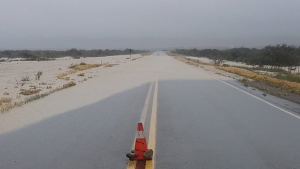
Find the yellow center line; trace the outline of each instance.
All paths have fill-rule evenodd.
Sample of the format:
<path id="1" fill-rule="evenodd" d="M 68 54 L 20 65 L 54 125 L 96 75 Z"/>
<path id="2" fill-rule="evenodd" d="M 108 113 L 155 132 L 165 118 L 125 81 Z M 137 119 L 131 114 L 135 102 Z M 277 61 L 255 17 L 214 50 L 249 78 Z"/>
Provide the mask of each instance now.
<path id="1" fill-rule="evenodd" d="M 147 95 L 144 105 L 144 107 L 140 118 L 140 122 L 144 123 L 142 124 L 144 125 L 146 117 L 147 112 L 150 99 L 150 97 L 153 85 L 153 81 L 150 85 Z M 127 169 L 135 169 L 136 167 L 137 161 L 135 160 L 133 161 L 129 161 L 127 167 Z M 135 137 L 134 140 L 132 147 L 132 150 L 134 150 L 135 142 Z"/>
<path id="2" fill-rule="evenodd" d="M 127 167 L 127 169 L 136 169 L 137 160 L 136 162 L 136 160 L 134 161 L 129 161 Z"/>
<path id="3" fill-rule="evenodd" d="M 155 87 L 153 99 L 152 111 L 150 125 L 149 138 L 148 145 L 148 149 L 152 149 L 154 153 L 153 155 L 153 159 L 151 160 L 147 160 L 146 163 L 145 169 L 154 169 L 155 167 L 155 163 L 156 157 L 155 159 L 156 147 L 156 135 L 157 117 L 157 107 L 158 89 L 158 81 L 155 82 Z"/>

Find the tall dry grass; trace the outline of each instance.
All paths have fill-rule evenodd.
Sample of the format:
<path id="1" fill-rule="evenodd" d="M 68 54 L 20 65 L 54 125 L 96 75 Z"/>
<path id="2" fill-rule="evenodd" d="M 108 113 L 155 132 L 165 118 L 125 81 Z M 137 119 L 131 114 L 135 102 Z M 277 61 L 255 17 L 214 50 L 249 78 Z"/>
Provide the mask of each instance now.
<path id="1" fill-rule="evenodd" d="M 100 64 L 86 64 L 80 63 L 82 64 L 75 65 L 71 65 L 69 68 L 79 71 L 81 71 L 93 68 L 103 66 Z"/>
<path id="2" fill-rule="evenodd" d="M 269 85 L 272 86 L 287 90 L 287 91 L 292 92 L 298 94 L 300 94 L 300 83 L 287 81 L 288 80 L 282 80 L 267 76 L 263 75 L 260 75 L 251 71 L 242 68 L 230 67 L 223 67 L 220 66 L 216 67 L 216 68 L 232 73 L 243 76 L 247 78 L 254 79 L 252 80 L 264 82 Z"/>
<path id="3" fill-rule="evenodd" d="M 0 106 L 5 103 L 11 103 L 12 99 L 13 98 L 1 98 L 0 101 Z"/>
<path id="4" fill-rule="evenodd" d="M 213 64 L 212 63 L 208 63 L 197 60 L 195 59 L 187 58 L 185 59 L 189 62 L 187 63 L 199 64 L 213 66 Z"/>
<path id="5" fill-rule="evenodd" d="M 3 112 L 8 110 L 13 107 L 12 100 L 12 98 L 1 98 L 0 101 L 0 112 Z"/>
<path id="6" fill-rule="evenodd" d="M 19 107 L 23 105 L 38 99 L 43 98 L 49 95 L 59 91 L 76 85 L 76 83 L 72 81 L 65 84 L 61 87 L 59 87 L 48 92 L 40 94 L 36 94 L 32 96 L 26 98 L 22 101 L 18 102 L 12 102 L 12 99 L 10 98 L 1 98 L 0 101 L 0 111 L 1 113 L 6 112 L 11 109 L 15 107 Z"/>
<path id="7" fill-rule="evenodd" d="M 56 76 L 59 79 L 69 80 L 69 79 L 65 77 L 68 76 L 68 75 L 76 73 L 77 71 L 81 71 L 93 68 L 103 66 L 100 64 L 88 64 L 81 62 L 83 63 L 77 64 L 71 64 L 69 67 L 70 69 L 74 69 L 60 74 Z"/>
<path id="8" fill-rule="evenodd" d="M 67 75 L 68 77 L 68 75 L 78 72 L 75 70 L 71 70 L 60 74 L 56 76 L 58 79 L 65 79 Z"/>
<path id="9" fill-rule="evenodd" d="M 73 81 L 69 82 L 63 85 L 62 89 L 68 88 L 76 85 L 77 84 Z"/>
<path id="10" fill-rule="evenodd" d="M 108 67 L 112 67 L 119 64 L 105 64 L 104 67 L 106 68 Z"/>
<path id="11" fill-rule="evenodd" d="M 31 89 L 27 90 L 23 89 L 19 94 L 26 95 L 32 95 L 40 92 L 42 90 L 40 89 Z"/>

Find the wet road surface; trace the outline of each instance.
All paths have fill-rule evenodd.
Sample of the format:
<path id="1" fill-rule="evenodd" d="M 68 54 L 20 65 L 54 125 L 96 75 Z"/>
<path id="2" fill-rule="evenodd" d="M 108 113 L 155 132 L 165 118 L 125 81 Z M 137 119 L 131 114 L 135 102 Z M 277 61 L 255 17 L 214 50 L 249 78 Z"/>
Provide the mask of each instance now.
<path id="1" fill-rule="evenodd" d="M 136 88 L 114 95 L 94 104 L 90 105 L 58 115 L 16 131 L 0 135 L 0 169 L 33 169 L 37 168 L 50 169 L 62 168 L 66 169 L 83 168 L 87 169 L 100 168 L 126 168 L 128 160 L 125 156 L 131 149 L 134 139 L 137 124 L 140 120 L 145 107 L 145 101 L 150 91 L 149 99 L 145 117 L 145 133 L 148 140 L 152 122 L 151 117 L 153 102 L 157 103 L 157 122 L 154 122 L 156 127 L 155 152 L 155 165 L 157 169 L 208 168 L 247 168 L 251 169 L 255 168 L 266 169 L 300 168 L 300 146 L 298 146 L 300 139 L 300 121 L 297 113 L 290 111 L 295 117 L 250 95 L 217 80 L 158 80 L 157 101 L 153 98 L 155 94 L 154 85 L 151 91 L 150 88 L 151 84 L 145 84 Z M 283 99 L 275 98 L 277 103 L 287 103 Z"/>
<path id="2" fill-rule="evenodd" d="M 72 169 L 76 168 L 80 169 L 103 168 L 125 168 L 128 160 L 124 154 L 129 153 L 134 137 L 136 128 L 136 124 L 139 120 L 145 99 L 150 84 L 146 84 L 142 86 L 110 97 L 100 102 L 77 109 L 48 119 L 20 130 L 6 134 L 0 135 L 0 169 Z"/>
<path id="3" fill-rule="evenodd" d="M 298 146 L 300 138 L 300 120 L 273 107 L 259 100 L 222 83 L 214 80 L 208 81 L 194 80 L 196 81 L 164 81 L 159 83 L 157 129 L 157 148 L 156 164 L 157 168 L 220 168 L 224 169 L 241 168 L 279 169 L 288 168 L 300 168 L 300 146 Z"/>

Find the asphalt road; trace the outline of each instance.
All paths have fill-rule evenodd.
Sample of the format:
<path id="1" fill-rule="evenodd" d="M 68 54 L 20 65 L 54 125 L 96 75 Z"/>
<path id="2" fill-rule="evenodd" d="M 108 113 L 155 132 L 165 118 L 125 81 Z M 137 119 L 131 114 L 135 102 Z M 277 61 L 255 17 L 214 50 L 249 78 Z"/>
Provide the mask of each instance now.
<path id="1" fill-rule="evenodd" d="M 82 169 L 107 168 L 109 169 L 126 168 L 128 160 L 125 155 L 130 151 L 132 146 L 136 129 L 136 125 L 140 118 L 149 86 L 149 83 L 137 88 L 118 94 L 112 96 L 100 102 L 50 118 L 39 123 L 11 133 L 0 135 L 0 169 Z"/>
<path id="2" fill-rule="evenodd" d="M 299 144 L 300 138 L 300 120 L 259 100 L 240 91 L 215 80 L 203 81 L 198 80 L 194 81 L 165 81 L 159 82 L 158 105 L 157 116 L 157 155 L 156 160 L 157 168 L 200 168 L 207 169 L 226 168 L 231 169 L 236 168 L 251 169 L 255 168 L 264 169 L 283 169 L 300 168 L 300 148 Z"/>
<path id="3" fill-rule="evenodd" d="M 218 80 L 159 80 L 158 84 L 155 164 L 157 169 L 207 168 L 250 169 L 256 168 L 265 169 L 293 169 L 300 168 L 300 120 L 295 112 L 279 110 L 283 107 L 275 107 L 267 103 L 222 82 Z M 146 84 L 141 86 L 112 96 L 97 103 L 61 114 L 16 131 L 0 135 L 0 169 L 72 169 L 76 168 L 85 169 L 108 168 L 118 169 L 126 168 L 128 160 L 124 155 L 131 150 L 137 125 L 143 111 L 150 84 Z M 145 119 L 145 132 L 148 140 L 149 128 L 151 122 L 152 105 L 147 107 Z M 154 86 L 150 93 L 149 105 L 154 104 Z M 287 101 L 277 99 L 278 103 Z"/>

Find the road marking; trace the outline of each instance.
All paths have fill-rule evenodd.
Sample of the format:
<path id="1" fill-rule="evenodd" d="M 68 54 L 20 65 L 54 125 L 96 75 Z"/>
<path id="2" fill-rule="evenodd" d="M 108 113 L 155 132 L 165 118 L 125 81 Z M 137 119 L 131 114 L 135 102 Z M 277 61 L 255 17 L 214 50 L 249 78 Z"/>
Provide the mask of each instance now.
<path id="1" fill-rule="evenodd" d="M 136 162 L 136 160 L 134 161 L 129 161 L 127 167 L 127 169 L 136 169 L 137 160 Z"/>
<path id="2" fill-rule="evenodd" d="M 300 119 L 300 116 L 298 116 L 292 113 L 277 106 L 269 102 L 258 97 L 243 90 L 224 81 L 219 79 L 216 79 L 219 81 L 238 90 L 255 98 L 273 107 L 286 113 L 290 115 L 299 119 Z"/>
<path id="3" fill-rule="evenodd" d="M 148 109 L 149 102 L 150 98 L 153 85 L 153 82 L 152 82 L 149 88 L 146 99 L 145 101 L 143 110 L 140 118 L 140 121 L 144 126 L 145 122 L 146 116 Z"/>
<path id="4" fill-rule="evenodd" d="M 148 159 L 146 162 L 146 164 L 145 169 L 154 169 L 155 167 L 155 163 L 156 143 L 156 136 L 157 118 L 157 107 L 158 89 L 158 81 L 155 82 L 155 87 L 153 99 L 152 111 L 150 125 L 149 138 L 148 145 L 148 149 L 152 149 L 154 153 L 153 155 L 153 159 L 149 161 Z"/>
<path id="5" fill-rule="evenodd" d="M 145 121 L 148 108 L 149 103 L 152 90 L 153 86 L 153 82 L 151 82 L 146 98 L 142 112 L 140 119 L 140 122 L 143 123 L 144 126 Z M 127 167 L 127 169 L 135 169 L 136 167 L 137 162 L 136 160 L 134 161 L 129 161 Z M 135 144 L 135 137 L 133 142 L 132 149 L 133 151 Z"/>

